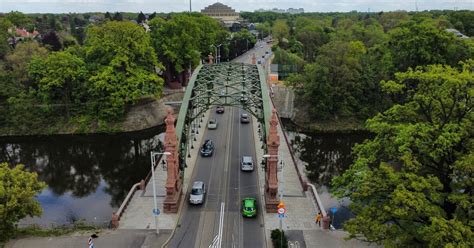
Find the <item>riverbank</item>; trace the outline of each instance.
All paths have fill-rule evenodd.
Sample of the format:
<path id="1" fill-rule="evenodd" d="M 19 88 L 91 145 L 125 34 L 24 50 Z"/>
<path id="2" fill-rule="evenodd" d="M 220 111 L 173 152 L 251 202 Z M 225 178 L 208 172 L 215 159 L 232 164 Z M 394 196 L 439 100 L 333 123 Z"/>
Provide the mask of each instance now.
<path id="1" fill-rule="evenodd" d="M 129 107 L 126 114 L 122 120 L 118 122 L 103 123 L 99 121 L 86 117 L 73 118 L 68 121 L 58 120 L 48 125 L 37 127 L 6 127 L 0 128 L 0 137 L 13 136 L 26 136 L 49 135 L 85 134 L 116 133 L 121 133 L 141 131 L 153 128 L 164 124 L 164 120 L 167 114 L 168 106 L 164 103 L 171 102 L 181 101 L 184 95 L 184 91 L 166 91 L 162 98 L 158 99 L 149 98 L 143 99 L 134 105 Z M 179 109 L 174 109 L 174 114 L 178 114 Z"/>

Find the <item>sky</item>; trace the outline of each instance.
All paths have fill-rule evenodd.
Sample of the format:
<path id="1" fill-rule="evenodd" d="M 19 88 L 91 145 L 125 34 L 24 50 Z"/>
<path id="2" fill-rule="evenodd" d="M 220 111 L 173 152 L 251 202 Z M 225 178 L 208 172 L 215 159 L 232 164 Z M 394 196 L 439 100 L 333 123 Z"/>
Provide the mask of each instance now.
<path id="1" fill-rule="evenodd" d="M 282 9 L 293 8 L 304 8 L 305 12 L 346 12 L 354 10 L 361 12 L 371 11 L 372 12 L 400 10 L 414 11 L 417 5 L 418 10 L 447 9 L 453 10 L 458 9 L 465 9 L 474 10 L 473 4 L 474 0 L 220 0 L 218 1 L 229 6 L 239 11 L 253 11 L 261 8 L 265 9 L 278 8 Z M 161 12 L 178 12 L 189 11 L 189 0 L 0 0 L 0 12 L 20 11 L 26 13 L 65 13 L 74 12 L 78 13 L 89 12 L 138 12 L 143 11 L 144 13 Z M 216 0 L 192 0 L 192 7 L 193 11 L 198 11 L 211 4 L 217 2 Z"/>

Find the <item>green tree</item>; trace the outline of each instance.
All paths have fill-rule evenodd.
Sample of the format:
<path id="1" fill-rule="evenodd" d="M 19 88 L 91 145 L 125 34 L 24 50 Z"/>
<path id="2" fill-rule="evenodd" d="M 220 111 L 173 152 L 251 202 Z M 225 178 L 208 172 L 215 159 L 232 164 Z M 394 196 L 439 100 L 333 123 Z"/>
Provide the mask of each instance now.
<path id="1" fill-rule="evenodd" d="M 256 24 L 256 30 L 260 31 L 259 32 L 260 37 L 258 38 L 262 39 L 270 34 L 271 28 L 270 24 L 267 22 L 263 23 L 260 23 Z"/>
<path id="2" fill-rule="evenodd" d="M 8 20 L 5 18 L 0 18 L 0 59 L 4 59 L 3 58 L 10 50 L 10 46 L 8 43 L 8 39 L 9 35 L 8 33 L 8 29 L 12 27 L 12 23 Z"/>
<path id="3" fill-rule="evenodd" d="M 214 46 L 224 43 L 227 37 L 225 32 L 218 22 L 207 16 L 183 14 L 174 14 L 167 20 L 157 17 L 150 21 L 151 35 L 154 48 L 159 59 L 164 64 L 165 68 L 164 76 L 167 83 L 178 81 L 184 85 L 186 75 L 192 68 L 198 65 L 202 56 L 207 56 L 211 51 L 214 55 Z"/>
<path id="4" fill-rule="evenodd" d="M 24 171 L 23 165 L 18 165 L 11 169 L 9 168 L 7 163 L 0 163 L 0 242 L 8 240 L 14 233 L 16 229 L 16 225 L 18 221 L 28 216 L 32 217 L 42 215 L 42 210 L 40 204 L 34 197 L 36 195 L 44 189 L 46 185 L 38 180 L 37 174 Z"/>
<path id="5" fill-rule="evenodd" d="M 85 91 L 84 82 L 87 76 L 87 72 L 84 61 L 80 58 L 67 52 L 66 51 L 52 53 L 46 58 L 35 58 L 30 62 L 28 70 L 29 74 L 38 84 L 38 89 L 37 93 L 43 102 L 50 104 L 60 103 L 64 104 L 66 110 L 67 118 L 70 118 L 70 107 L 71 103 L 80 103 L 80 96 Z"/>
<path id="6" fill-rule="evenodd" d="M 288 38 L 289 36 L 290 29 L 288 25 L 286 20 L 282 19 L 281 19 L 274 21 L 272 28 L 272 36 L 280 42 L 284 39 L 282 38 Z"/>
<path id="7" fill-rule="evenodd" d="M 113 17 L 112 20 L 117 21 L 123 21 L 123 17 L 121 13 L 120 12 L 116 12 Z"/>
<path id="8" fill-rule="evenodd" d="M 86 61 L 89 70 L 93 71 L 93 75 L 89 78 L 88 91 L 91 97 L 96 103 L 96 110 L 102 119 L 111 119 L 121 117 L 125 110 L 125 105 L 134 103 L 142 97 L 151 96 L 159 96 L 162 90 L 163 80 L 156 75 L 156 69 L 162 67 L 157 61 L 155 52 L 151 44 L 150 36 L 139 26 L 131 22 L 123 22 L 111 21 L 98 26 L 91 26 L 87 31 L 87 37 L 84 47 Z"/>
<path id="9" fill-rule="evenodd" d="M 465 40 L 458 39 L 454 35 L 447 32 L 442 29 L 438 29 L 433 22 L 422 18 L 418 21 L 412 21 L 406 22 L 389 32 L 389 40 L 388 45 L 391 51 L 394 63 L 397 67 L 398 71 L 405 71 L 407 68 L 432 64 L 447 64 L 453 66 L 457 65 L 459 61 L 474 57 L 474 51 L 472 42 Z"/>
<path id="10" fill-rule="evenodd" d="M 112 20 L 112 17 L 110 13 L 108 12 L 106 12 L 104 18 L 107 20 Z"/>
<path id="11" fill-rule="evenodd" d="M 37 42 L 33 41 L 19 43 L 15 48 L 12 53 L 5 57 L 6 64 L 5 65 L 11 80 L 4 82 L 10 86 L 5 85 L 4 87 L 12 89 L 11 97 L 17 94 L 21 91 L 27 91 L 33 85 L 27 71 L 27 67 L 33 57 L 44 58 L 48 55 L 48 50 L 45 48 L 40 46 Z"/>
<path id="12" fill-rule="evenodd" d="M 302 27 L 296 31 L 296 39 L 303 44 L 303 57 L 306 61 L 310 62 L 314 62 L 318 53 L 320 47 L 328 42 L 330 38 L 328 33 L 329 31 L 328 29 L 324 30 L 322 27 L 316 26 L 312 24 L 307 25 Z"/>
<path id="13" fill-rule="evenodd" d="M 6 14 L 5 18 L 18 28 L 24 28 L 28 24 L 31 22 L 30 18 L 26 15 L 20 12 L 16 11 L 11 11 L 10 13 Z"/>
<path id="14" fill-rule="evenodd" d="M 360 99 L 364 98 L 363 94 L 364 84 L 361 80 L 361 76 L 363 72 L 361 61 L 366 52 L 365 46 L 359 41 L 346 42 L 334 40 L 328 43 L 320 48 L 321 54 L 316 58 L 316 62 L 305 66 L 303 75 L 290 77 L 290 84 L 298 87 L 298 93 L 302 94 L 303 98 L 310 106 L 310 113 L 313 118 L 320 119 L 326 119 L 353 116 L 360 112 Z"/>
<path id="15" fill-rule="evenodd" d="M 397 11 L 393 12 L 386 12 L 381 14 L 379 18 L 380 23 L 383 27 L 385 32 L 387 32 L 396 27 L 402 22 L 409 20 L 409 16 L 407 12 L 403 11 Z"/>
<path id="16" fill-rule="evenodd" d="M 140 12 L 138 15 L 137 19 L 137 23 L 141 23 L 145 21 L 146 20 L 146 16 L 142 13 L 144 12 Z"/>
<path id="17" fill-rule="evenodd" d="M 350 207 L 357 217 L 347 221 L 344 227 L 350 234 L 350 238 L 361 238 L 389 247 L 472 247 L 474 243 L 472 228 L 473 213 L 472 208 L 473 204 L 474 142 L 473 138 L 474 122 L 474 60 L 464 63 L 461 71 L 448 66 L 433 65 L 396 74 L 396 80 L 382 82 L 383 89 L 390 94 L 397 95 L 401 101 L 383 113 L 376 116 L 367 122 L 368 129 L 375 134 L 375 138 L 355 147 L 354 151 L 356 159 L 349 169 L 342 175 L 333 179 L 334 193 L 340 197 L 349 197 L 352 202 Z"/>

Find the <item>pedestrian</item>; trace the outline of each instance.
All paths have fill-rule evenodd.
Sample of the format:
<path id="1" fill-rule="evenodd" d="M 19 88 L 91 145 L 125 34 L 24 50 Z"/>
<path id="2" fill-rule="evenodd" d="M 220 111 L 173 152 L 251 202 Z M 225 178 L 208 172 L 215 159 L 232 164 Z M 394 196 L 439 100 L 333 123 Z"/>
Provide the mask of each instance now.
<path id="1" fill-rule="evenodd" d="M 316 222 L 321 228 L 321 221 L 322 217 L 321 212 L 319 212 L 316 217 L 315 220 L 316 218 Z"/>
<path id="2" fill-rule="evenodd" d="M 93 239 L 98 238 L 98 234 L 97 236 L 95 233 L 91 235 L 88 240 L 88 248 L 94 248 Z"/>

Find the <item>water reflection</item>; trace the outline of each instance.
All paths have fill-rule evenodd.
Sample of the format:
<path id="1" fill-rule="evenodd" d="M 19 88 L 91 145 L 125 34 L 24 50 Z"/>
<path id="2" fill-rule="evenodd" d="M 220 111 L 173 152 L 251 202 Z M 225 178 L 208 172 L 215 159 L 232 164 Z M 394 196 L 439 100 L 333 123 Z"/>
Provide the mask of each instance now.
<path id="1" fill-rule="evenodd" d="M 145 177 L 148 173 L 150 164 L 149 157 L 149 151 L 160 149 L 158 134 L 164 131 L 164 127 L 160 127 L 145 131 L 133 133 L 110 135 L 72 135 L 17 137 L 0 137 L 0 162 L 8 162 L 11 166 L 20 163 L 25 164 L 26 169 L 37 172 L 40 180 L 44 181 L 48 186 L 38 197 L 43 209 L 43 217 L 33 219 L 28 222 L 44 225 L 60 224 L 77 219 L 85 219 L 91 222 L 102 222 L 110 219 L 113 209 L 118 208 L 131 186 Z"/>
<path id="2" fill-rule="evenodd" d="M 347 134 L 331 133 L 314 134 L 290 132 L 291 140 L 293 148 L 299 153 L 299 159 L 305 163 L 308 179 L 314 184 L 320 186 L 328 186 L 334 176 L 339 175 L 346 170 L 353 161 L 352 148 L 356 143 L 361 143 L 366 139 L 370 137 L 368 133 L 351 133 Z"/>
<path id="3" fill-rule="evenodd" d="M 309 181 L 316 186 L 324 207 L 328 213 L 332 216 L 331 208 L 337 209 L 333 218 L 333 224 L 335 228 L 341 228 L 344 221 L 354 216 L 347 207 L 349 204 L 349 199 L 337 199 L 329 193 L 329 189 L 332 178 L 343 173 L 350 165 L 353 161 L 352 149 L 355 144 L 361 143 L 366 139 L 371 138 L 371 134 L 366 132 L 348 133 L 308 133 L 288 131 L 287 134 L 294 150 L 301 163 L 305 164 L 305 173 Z"/>

